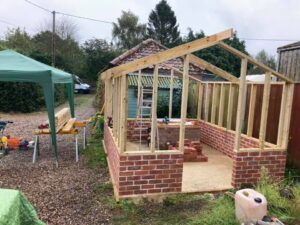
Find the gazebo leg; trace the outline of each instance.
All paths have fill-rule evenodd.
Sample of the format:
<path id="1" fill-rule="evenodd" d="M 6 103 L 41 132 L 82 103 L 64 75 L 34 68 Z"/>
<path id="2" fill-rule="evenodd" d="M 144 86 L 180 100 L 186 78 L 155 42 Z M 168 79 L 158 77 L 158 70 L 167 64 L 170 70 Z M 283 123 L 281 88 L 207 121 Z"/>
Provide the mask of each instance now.
<path id="1" fill-rule="evenodd" d="M 80 161 L 79 160 L 78 146 L 78 134 L 75 134 L 75 143 L 76 157 L 76 162 Z"/>
<path id="2" fill-rule="evenodd" d="M 37 134 L 35 137 L 35 143 L 34 147 L 33 158 L 32 163 L 35 163 L 36 161 L 36 157 L 38 149 L 39 142 L 38 144 L 39 140 L 39 136 Z"/>
<path id="3" fill-rule="evenodd" d="M 83 130 L 83 149 L 87 148 L 86 147 L 86 127 L 84 127 Z"/>

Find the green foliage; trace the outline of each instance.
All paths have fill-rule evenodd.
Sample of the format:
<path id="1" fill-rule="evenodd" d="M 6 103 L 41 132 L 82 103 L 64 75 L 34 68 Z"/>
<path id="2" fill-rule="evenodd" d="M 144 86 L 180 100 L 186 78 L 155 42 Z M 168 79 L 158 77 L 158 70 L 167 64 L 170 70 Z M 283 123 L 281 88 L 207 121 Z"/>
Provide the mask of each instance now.
<path id="1" fill-rule="evenodd" d="M 86 164 L 89 168 L 96 169 L 101 167 L 105 167 L 107 166 L 106 155 L 103 148 L 100 138 L 96 137 L 93 137 L 88 140 L 88 143 L 87 148 L 81 153 L 85 156 L 86 160 Z M 103 186 L 102 189 L 104 188 Z"/>
<path id="2" fill-rule="evenodd" d="M 100 115 L 100 113 L 96 113 L 92 118 L 93 132 L 93 137 L 96 138 L 103 138 L 104 132 L 104 122 L 105 124 L 104 116 Z"/>
<path id="3" fill-rule="evenodd" d="M 276 61 L 274 56 L 273 55 L 269 55 L 265 50 L 261 50 L 260 53 L 259 51 L 255 57 L 255 58 L 257 61 L 262 63 L 266 65 L 275 70 L 276 70 Z M 249 71 L 249 74 L 264 74 L 264 71 L 259 68 L 255 66 Z"/>
<path id="4" fill-rule="evenodd" d="M 151 11 L 150 15 L 149 16 L 147 28 L 147 36 L 154 39 L 159 41 L 164 45 L 168 47 L 173 47 L 177 45 L 181 42 L 180 33 L 178 29 L 178 26 L 176 17 L 174 12 L 166 0 L 161 0 L 155 7 L 155 9 Z"/>
<path id="5" fill-rule="evenodd" d="M 256 190 L 261 193 L 265 196 L 268 202 L 268 210 L 270 215 L 275 216 L 285 223 L 290 224 L 300 224 L 300 185 L 290 186 L 283 182 L 279 182 L 274 180 L 268 175 L 268 171 L 264 168 L 261 173 L 261 177 L 256 187 Z M 280 195 L 280 190 L 284 189 L 284 188 L 288 189 L 292 191 L 294 195 L 294 199 L 288 199 Z"/>
<path id="6" fill-rule="evenodd" d="M 194 225 L 199 224 L 216 225 L 214 224 L 223 225 L 238 225 L 240 224 L 236 218 L 235 217 L 235 208 L 233 200 L 229 197 L 224 195 L 220 197 L 220 198 L 216 200 L 211 202 L 204 210 L 202 210 L 198 216 L 193 222 L 192 222 L 188 224 Z"/>
<path id="7" fill-rule="evenodd" d="M 116 41 L 117 46 L 122 49 L 129 49 L 140 43 L 144 38 L 145 37 L 146 25 L 142 24 L 139 23 L 139 17 L 134 14 L 130 11 L 122 11 L 122 14 L 120 18 L 118 18 L 118 22 L 113 24 L 112 36 Z"/>
<path id="8" fill-rule="evenodd" d="M 112 45 L 108 44 L 105 40 L 99 39 L 90 39 L 83 44 L 82 48 L 85 56 L 86 64 L 86 73 L 82 74 L 82 77 L 96 81 L 98 77 L 97 74 L 108 66 L 110 61 L 116 57 L 120 52 L 116 51 L 113 47 Z"/>
<path id="9" fill-rule="evenodd" d="M 166 92 L 158 92 L 157 110 L 157 114 L 158 118 L 164 118 L 166 115 L 168 118 L 169 114 L 169 90 L 166 94 Z M 173 117 L 178 117 L 180 116 L 181 104 L 181 89 L 176 89 L 178 90 L 174 90 L 173 94 L 172 107 L 172 113 Z"/>

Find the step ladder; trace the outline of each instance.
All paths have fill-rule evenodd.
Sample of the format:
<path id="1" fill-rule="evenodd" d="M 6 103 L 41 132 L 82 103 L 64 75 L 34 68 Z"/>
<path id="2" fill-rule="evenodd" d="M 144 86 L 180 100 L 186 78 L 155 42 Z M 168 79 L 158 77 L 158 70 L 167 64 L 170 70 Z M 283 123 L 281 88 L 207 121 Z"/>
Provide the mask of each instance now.
<path id="1" fill-rule="evenodd" d="M 143 83 L 141 86 L 140 84 L 140 96 L 138 96 L 138 100 L 136 118 L 136 124 L 138 124 L 137 130 L 138 128 L 139 132 L 139 149 L 141 149 L 142 137 L 143 130 L 144 131 L 149 129 L 145 126 L 146 124 L 143 119 L 149 119 L 150 124 L 152 121 L 152 102 L 153 88 L 144 87 Z M 158 127 L 156 133 L 157 131 L 156 137 L 158 147 L 159 145 Z"/>

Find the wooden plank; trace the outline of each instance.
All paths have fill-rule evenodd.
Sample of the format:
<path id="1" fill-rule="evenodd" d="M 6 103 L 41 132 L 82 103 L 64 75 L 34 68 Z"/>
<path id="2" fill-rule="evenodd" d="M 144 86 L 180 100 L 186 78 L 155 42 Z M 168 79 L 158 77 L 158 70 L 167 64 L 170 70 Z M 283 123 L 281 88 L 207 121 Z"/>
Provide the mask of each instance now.
<path id="1" fill-rule="evenodd" d="M 287 89 L 286 104 L 285 114 L 283 128 L 282 144 L 281 146 L 285 149 L 287 149 L 289 140 L 289 136 L 290 124 L 291 114 L 293 102 L 294 92 L 294 84 L 292 83 L 288 84 L 286 84 Z"/>
<path id="2" fill-rule="evenodd" d="M 218 85 L 214 83 L 213 86 L 212 100 L 211 115 L 211 123 L 215 124 L 216 112 L 217 97 L 217 93 Z"/>
<path id="3" fill-rule="evenodd" d="M 126 130 L 127 116 L 126 118 L 128 108 L 127 107 L 128 103 L 127 88 L 127 76 L 122 76 L 121 81 L 121 98 L 120 117 L 120 152 L 122 153 L 126 151 L 126 134 L 127 134 Z"/>
<path id="4" fill-rule="evenodd" d="M 157 127 L 157 105 L 158 87 L 158 64 L 156 64 L 154 68 L 153 83 L 152 103 L 151 122 L 151 137 L 150 148 L 151 152 L 154 152 L 155 150 L 156 137 Z"/>
<path id="5" fill-rule="evenodd" d="M 64 126 L 62 129 L 62 132 L 69 132 L 73 129 L 75 121 L 76 121 L 76 118 L 71 118 Z"/>
<path id="6" fill-rule="evenodd" d="M 198 92 L 198 98 L 197 113 L 197 119 L 200 120 L 201 120 L 202 105 L 203 95 L 203 85 L 200 83 L 198 83 L 199 87 Z"/>
<path id="7" fill-rule="evenodd" d="M 249 63 L 250 63 L 258 67 L 264 71 L 265 72 L 270 72 L 277 77 L 281 79 L 290 83 L 293 83 L 293 81 L 283 74 L 280 73 L 261 63 L 257 61 L 251 57 L 228 45 L 221 41 L 220 40 L 219 44 L 222 48 L 243 59 L 247 59 Z"/>
<path id="8" fill-rule="evenodd" d="M 244 57 L 241 61 L 241 69 L 240 78 L 239 89 L 238 102 L 237 113 L 236 122 L 235 137 L 235 141 L 234 148 L 237 152 L 239 150 L 240 146 L 241 133 L 243 121 L 244 118 L 243 117 L 245 109 L 245 100 L 244 102 L 245 96 L 246 83 L 247 63 L 247 59 L 245 58 Z"/>
<path id="9" fill-rule="evenodd" d="M 257 91 L 257 85 L 253 84 L 251 84 L 251 91 L 249 107 L 248 121 L 247 126 L 247 136 L 248 136 L 252 137 L 253 133 L 253 129 L 254 117 L 256 101 Z"/>
<path id="10" fill-rule="evenodd" d="M 117 100 L 117 95 L 118 91 L 117 86 L 117 80 L 115 77 L 113 80 L 113 94 L 114 92 L 113 97 L 113 134 L 115 138 L 117 134 L 117 124 L 118 112 L 118 108 L 119 106 Z"/>
<path id="11" fill-rule="evenodd" d="M 107 115 L 108 117 L 112 117 L 112 79 L 111 79 L 106 80 L 108 81 L 108 95 L 107 110 L 108 110 Z"/>
<path id="12" fill-rule="evenodd" d="M 220 77 L 224 78 L 224 79 L 229 81 L 238 83 L 239 81 L 239 79 L 233 75 L 224 70 L 221 69 L 206 61 L 196 56 L 191 54 L 190 57 L 190 62 L 195 65 L 202 67 L 206 70 L 207 70 Z"/>
<path id="13" fill-rule="evenodd" d="M 205 122 L 208 122 L 209 110 L 209 98 L 210 100 L 209 95 L 209 85 L 207 82 L 205 85 L 205 103 L 204 101 L 205 107 L 204 105 L 205 109 L 205 114 L 204 118 Z"/>
<path id="14" fill-rule="evenodd" d="M 226 125 L 228 130 L 231 130 L 232 125 L 232 121 L 233 105 L 234 95 L 233 84 L 230 84 L 228 98 L 228 104 L 227 119 L 227 123 Z"/>
<path id="15" fill-rule="evenodd" d="M 139 107 L 139 102 L 141 95 L 142 80 L 142 75 L 141 70 L 139 70 L 138 75 L 138 88 L 137 101 L 138 99 L 137 104 L 137 111 Z"/>
<path id="16" fill-rule="evenodd" d="M 118 121 L 117 126 L 118 131 L 117 134 L 117 141 L 119 148 L 120 146 L 120 138 L 121 130 L 120 132 L 121 125 L 120 127 L 121 109 L 121 78 L 116 79 L 118 80 L 118 93 L 117 91 L 118 97 L 118 116 L 117 123 Z"/>
<path id="17" fill-rule="evenodd" d="M 218 123 L 218 125 L 222 127 L 223 125 L 224 109 L 225 92 L 225 89 L 224 84 L 221 84 L 220 98 L 219 105 Z"/>
<path id="18" fill-rule="evenodd" d="M 178 57 L 212 46 L 225 39 L 227 39 L 233 36 L 233 29 L 229 29 L 222 32 L 206 37 L 184 44 L 178 46 L 164 51 L 129 62 L 113 68 L 109 69 L 113 76 L 119 76 L 148 67 L 155 64 L 164 62 L 171 59 Z M 110 75 L 104 74 L 101 79 L 106 79 L 110 78 Z"/>
<path id="19" fill-rule="evenodd" d="M 270 86 L 271 78 L 271 73 L 269 72 L 268 71 L 265 75 L 265 81 L 263 94 L 263 98 L 261 116 L 260 126 L 259 137 L 259 146 L 261 150 L 263 150 L 265 146 L 264 145 L 266 133 L 267 123 L 268 112 L 269 106 L 270 94 L 271 84 Z"/>
<path id="20" fill-rule="evenodd" d="M 189 78 L 188 73 L 189 75 L 189 55 L 186 55 L 184 61 L 183 72 L 184 70 L 183 77 L 182 98 L 181 107 L 181 117 L 180 124 L 179 143 L 179 151 L 183 152 L 184 150 L 184 146 L 185 130 L 185 126 L 187 110 L 188 94 Z"/>
<path id="21" fill-rule="evenodd" d="M 175 70 L 171 69 L 171 74 L 170 83 L 169 102 L 169 118 L 172 118 L 172 105 L 173 97 L 174 81 L 174 71 Z"/>
<path id="22" fill-rule="evenodd" d="M 286 103 L 287 99 L 286 100 L 287 94 L 286 87 L 285 83 L 282 88 L 281 103 L 280 109 L 279 122 L 278 127 L 277 140 L 277 144 L 278 146 L 282 146 L 283 134 L 283 129 L 285 114 Z"/>

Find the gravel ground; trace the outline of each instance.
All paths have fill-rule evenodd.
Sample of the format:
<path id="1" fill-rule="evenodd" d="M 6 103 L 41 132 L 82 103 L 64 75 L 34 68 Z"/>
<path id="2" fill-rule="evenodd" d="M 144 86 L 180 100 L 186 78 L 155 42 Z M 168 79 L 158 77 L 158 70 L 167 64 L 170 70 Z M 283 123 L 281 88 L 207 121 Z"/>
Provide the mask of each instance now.
<path id="1" fill-rule="evenodd" d="M 50 225 L 59 224 L 61 225 L 66 224 L 111 224 L 111 211 L 98 200 L 96 194 L 93 190 L 94 186 L 108 181 L 108 173 L 105 168 L 101 168 L 97 171 L 87 168 L 85 165 L 83 156 L 80 157 L 80 162 L 75 163 L 75 149 L 73 137 L 61 136 L 58 137 L 59 157 L 59 166 L 57 169 L 54 164 L 54 156 L 53 152 L 48 150 L 49 137 L 42 137 L 40 145 L 41 150 L 41 154 L 36 164 L 32 165 L 32 150 L 26 151 L 11 151 L 9 155 L 0 160 L 0 188 L 8 188 L 17 189 L 23 192 L 36 209 L 41 220 Z M 47 119 L 47 112 L 38 112 L 40 113 L 20 114 L 0 114 L 0 120 L 12 120 L 15 124 L 9 125 L 5 133 L 11 136 L 16 136 L 25 138 L 28 140 L 34 140 L 33 132 L 39 124 Z M 92 105 L 93 95 L 86 95 L 75 98 L 77 103 L 76 112 L 76 117 L 80 119 L 86 119 L 92 115 L 95 111 Z M 59 106 L 58 110 L 64 106 Z"/>

